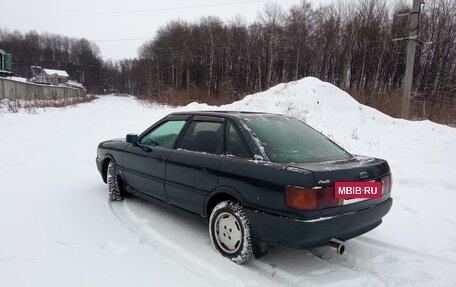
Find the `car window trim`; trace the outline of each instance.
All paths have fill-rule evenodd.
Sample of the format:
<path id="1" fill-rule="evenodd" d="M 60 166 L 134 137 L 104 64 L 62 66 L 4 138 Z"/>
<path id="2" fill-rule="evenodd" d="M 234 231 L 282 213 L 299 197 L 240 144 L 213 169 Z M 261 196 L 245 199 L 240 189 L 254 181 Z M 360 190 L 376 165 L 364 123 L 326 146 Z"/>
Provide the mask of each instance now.
<path id="1" fill-rule="evenodd" d="M 192 121 L 205 122 L 216 122 L 221 123 L 225 122 L 225 119 L 221 117 L 209 116 L 200 115 L 196 115 L 192 120 Z"/>
<path id="2" fill-rule="evenodd" d="M 166 119 L 169 120 L 188 120 L 193 117 L 191 116 L 193 115 L 178 114 L 176 115 L 172 115 L 168 117 L 164 118 Z"/>

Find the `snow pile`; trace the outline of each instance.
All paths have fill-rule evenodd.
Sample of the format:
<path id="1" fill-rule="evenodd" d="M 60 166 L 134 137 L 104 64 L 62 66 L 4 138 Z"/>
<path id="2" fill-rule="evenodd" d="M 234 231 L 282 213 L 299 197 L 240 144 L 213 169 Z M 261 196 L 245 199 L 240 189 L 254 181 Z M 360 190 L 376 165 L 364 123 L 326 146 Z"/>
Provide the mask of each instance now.
<path id="1" fill-rule="evenodd" d="M 454 180 L 456 145 L 456 129 L 429 122 L 411 122 L 395 119 L 358 103 L 340 89 L 314 78 L 306 78 L 299 81 L 279 85 L 230 105 L 215 107 L 193 103 L 185 107 L 146 106 L 129 97 L 101 97 L 93 102 L 66 109 L 50 109 L 33 114 L 0 114 L 0 193 L 3 203 L 0 209 L 0 286 L 159 286 L 301 286 L 450 286 L 456 282 L 456 214 L 453 206 L 456 201 L 456 184 Z M 130 198 L 123 202 L 107 202 L 107 187 L 102 182 L 95 165 L 95 148 L 100 141 L 142 131 L 162 117 L 173 111 L 203 109 L 266 111 L 294 115 L 327 135 L 353 153 L 380 157 L 388 160 L 392 168 L 394 205 L 381 226 L 369 233 L 347 243 L 346 253 L 339 257 L 326 247 L 305 251 L 274 248 L 265 257 L 241 267 L 221 257 L 211 248 L 207 224 L 197 222 L 138 198 Z"/>
<path id="2" fill-rule="evenodd" d="M 275 86 L 267 91 L 248 96 L 241 101 L 220 107 L 219 109 L 273 112 L 292 115 L 303 120 L 332 139 L 352 153 L 383 158 L 389 161 L 393 175 L 393 197 L 396 201 L 390 214 L 385 219 L 385 223 L 377 230 L 371 233 L 381 237 L 395 235 L 388 240 L 406 247 L 411 247 L 456 261 L 456 214 L 452 211 L 456 202 L 456 183 L 454 179 L 456 168 L 456 129 L 428 121 L 415 122 L 393 118 L 365 105 L 360 104 L 347 93 L 328 83 L 312 77 L 308 77 L 301 80 Z M 204 105 L 192 104 L 184 109 L 209 108 Z"/>

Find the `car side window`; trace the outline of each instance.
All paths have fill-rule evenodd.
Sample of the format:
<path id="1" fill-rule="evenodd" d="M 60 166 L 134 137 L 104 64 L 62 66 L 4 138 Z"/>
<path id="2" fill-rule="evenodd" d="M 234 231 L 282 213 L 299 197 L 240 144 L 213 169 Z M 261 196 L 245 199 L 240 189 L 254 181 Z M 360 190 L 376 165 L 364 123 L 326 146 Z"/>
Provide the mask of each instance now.
<path id="1" fill-rule="evenodd" d="M 171 120 L 166 122 L 165 122 L 156 128 L 146 134 L 140 138 L 139 143 L 145 145 L 156 145 L 167 148 L 172 148 L 174 145 L 180 132 L 184 126 L 186 122 L 185 120 Z"/>
<path id="2" fill-rule="evenodd" d="M 250 157 L 250 154 L 247 148 L 242 140 L 241 136 L 238 131 L 234 126 L 232 123 L 228 122 L 227 124 L 226 145 L 226 154 L 229 155 L 241 157 Z"/>
<path id="3" fill-rule="evenodd" d="M 212 154 L 221 154 L 223 150 L 223 122 L 196 121 L 190 122 L 190 124 L 184 136 L 180 145 L 180 148 L 191 151 L 202 152 Z"/>

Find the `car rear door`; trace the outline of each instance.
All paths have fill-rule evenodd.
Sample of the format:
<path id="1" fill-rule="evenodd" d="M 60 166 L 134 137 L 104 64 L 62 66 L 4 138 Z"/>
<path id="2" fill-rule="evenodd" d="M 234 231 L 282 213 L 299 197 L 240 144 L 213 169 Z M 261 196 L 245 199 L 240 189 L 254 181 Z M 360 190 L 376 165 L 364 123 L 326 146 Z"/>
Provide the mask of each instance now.
<path id="1" fill-rule="evenodd" d="M 127 184 L 134 189 L 147 194 L 164 201 L 167 201 L 164 185 L 166 161 L 169 155 L 186 123 L 186 119 L 181 117 L 174 117 L 164 121 L 146 131 L 140 136 L 137 144 L 131 144 L 127 146 L 124 152 L 124 167 L 123 171 Z"/>
<path id="2" fill-rule="evenodd" d="M 189 125 L 176 149 L 171 152 L 167 160 L 165 187 L 167 196 L 169 203 L 197 214 L 203 214 L 203 204 L 207 194 L 217 186 L 219 170 L 223 155 L 224 147 L 224 119 L 219 117 L 195 116 Z"/>

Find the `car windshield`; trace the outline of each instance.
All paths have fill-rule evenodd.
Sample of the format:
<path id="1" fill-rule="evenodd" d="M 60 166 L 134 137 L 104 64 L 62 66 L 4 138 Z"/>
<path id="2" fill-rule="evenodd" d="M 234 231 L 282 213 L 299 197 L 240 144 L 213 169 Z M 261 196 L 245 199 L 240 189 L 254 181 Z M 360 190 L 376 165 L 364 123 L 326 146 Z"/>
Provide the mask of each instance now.
<path id="1" fill-rule="evenodd" d="M 266 116 L 245 117 L 243 121 L 271 161 L 279 163 L 301 163 L 322 161 L 343 160 L 352 157 L 350 154 L 322 134 L 295 118 L 277 115 L 278 116 L 264 115 Z"/>

